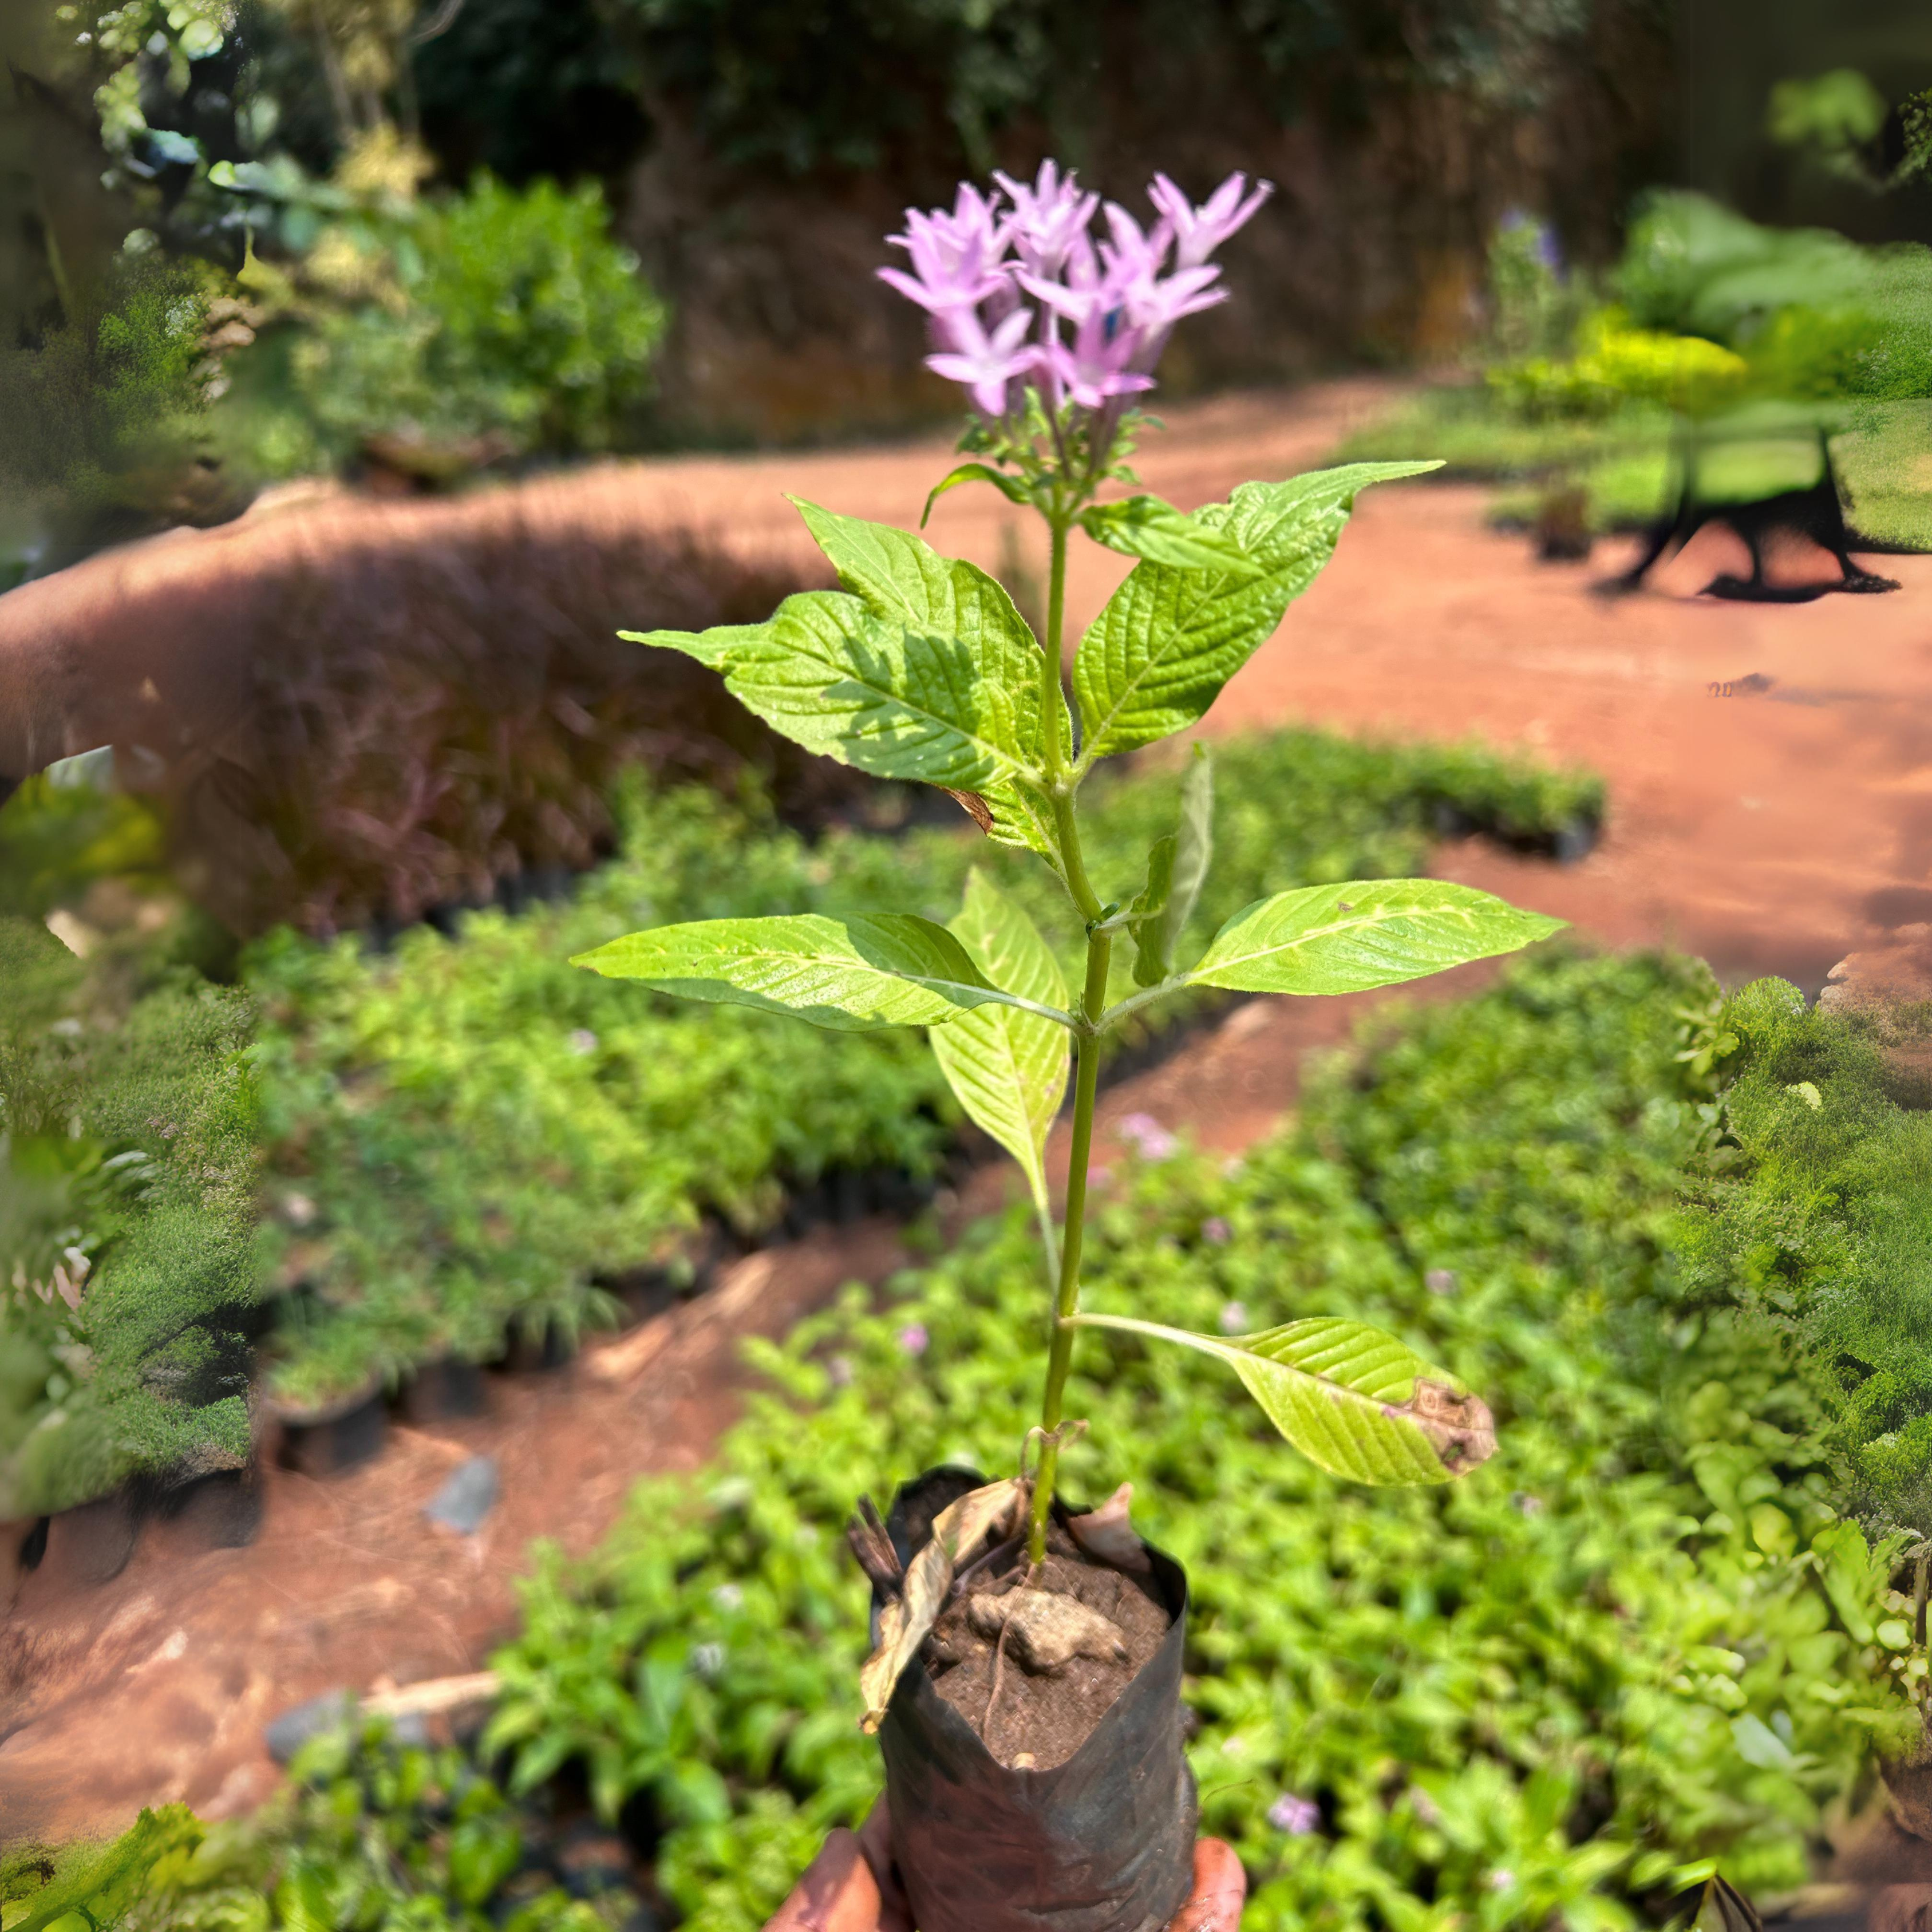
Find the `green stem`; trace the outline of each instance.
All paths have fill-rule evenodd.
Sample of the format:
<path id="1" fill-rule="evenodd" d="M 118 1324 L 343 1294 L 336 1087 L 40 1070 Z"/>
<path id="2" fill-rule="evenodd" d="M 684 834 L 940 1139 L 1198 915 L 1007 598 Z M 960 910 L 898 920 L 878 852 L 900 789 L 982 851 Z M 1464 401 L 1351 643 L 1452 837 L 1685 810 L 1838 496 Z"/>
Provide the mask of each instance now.
<path id="1" fill-rule="evenodd" d="M 1058 727 L 1059 707 L 1052 700 L 1060 694 L 1062 666 L 1066 562 L 1069 524 L 1056 490 L 1054 506 L 1048 514 L 1051 539 L 1047 628 L 1040 670 L 1040 728 L 1044 737 L 1046 770 L 1050 778 L 1058 782 L 1066 770 Z"/>
<path id="2" fill-rule="evenodd" d="M 1045 1442 L 1034 1482 L 1029 1544 L 1030 1558 L 1036 1564 L 1045 1558 L 1046 1523 L 1054 1492 L 1059 1446 L 1055 1434 L 1061 1423 L 1078 1300 L 1079 1274 L 1098 1067 L 1097 1025 L 1105 1010 L 1112 942 L 1112 932 L 1101 928 L 1104 910 L 1085 872 L 1073 799 L 1078 778 L 1069 773 L 1059 736 L 1067 540 L 1072 512 L 1058 484 L 1047 515 L 1052 538 L 1047 623 L 1040 672 L 1040 710 L 1054 811 L 1066 885 L 1088 928 L 1086 975 L 1077 1030 L 1074 1116 L 1053 1324 L 1041 1418 Z M 1046 1219 L 1049 1270 L 1054 1260 L 1050 1216 Z"/>
<path id="3" fill-rule="evenodd" d="M 1033 1496 L 1029 1552 L 1034 1564 L 1044 1560 L 1047 1520 L 1054 1490 L 1059 1448 L 1054 1433 L 1060 1425 L 1078 1303 L 1079 1274 L 1098 1070 L 1099 1040 L 1092 1031 L 1084 1031 L 1078 1036 L 1075 1102 L 1058 1293 L 1040 1425 L 1046 1435 Z M 1089 932 L 1082 1015 L 1091 1024 L 1104 1010 L 1112 941 L 1109 932 Z"/>
<path id="4" fill-rule="evenodd" d="M 1090 931 L 1090 939 L 1100 935 L 1111 938 L 1111 929 L 1103 935 L 1096 932 L 1105 910 L 1085 872 L 1072 790 L 1064 788 L 1056 789 L 1052 800 L 1067 887 Z M 1098 1013 L 1085 1016 L 1090 1020 L 1098 1020 Z"/>

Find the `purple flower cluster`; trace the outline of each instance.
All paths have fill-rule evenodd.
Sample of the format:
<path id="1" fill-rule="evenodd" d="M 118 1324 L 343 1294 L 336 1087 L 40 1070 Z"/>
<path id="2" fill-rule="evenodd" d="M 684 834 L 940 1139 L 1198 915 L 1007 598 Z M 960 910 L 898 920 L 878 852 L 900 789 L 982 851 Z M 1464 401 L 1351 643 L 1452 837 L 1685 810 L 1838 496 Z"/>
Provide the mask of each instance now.
<path id="1" fill-rule="evenodd" d="M 1268 1822 L 1277 1829 L 1290 1836 L 1306 1835 L 1316 1829 L 1322 1821 L 1319 1808 L 1314 1802 L 1292 1793 L 1284 1793 L 1276 1799 L 1265 1814 Z"/>
<path id="2" fill-rule="evenodd" d="M 908 254 L 912 272 L 882 268 L 880 277 L 927 311 L 935 347 L 927 366 L 968 388 L 980 412 L 994 422 L 1013 415 L 1031 385 L 1054 418 L 1067 401 L 1092 412 L 1153 386 L 1152 372 L 1177 321 L 1226 298 L 1208 256 L 1257 212 L 1273 189 L 1234 173 L 1198 207 L 1166 176 L 1157 174 L 1148 191 L 1158 219 L 1146 230 L 1124 208 L 1086 191 L 1049 160 L 1030 185 L 996 173 L 1001 191 L 989 196 L 962 183 L 952 210 L 907 211 L 905 232 L 887 238 Z M 1103 214 L 1106 234 L 1096 239 L 1095 214 Z"/>
<path id="3" fill-rule="evenodd" d="M 1168 1160 L 1178 1150 L 1179 1144 L 1177 1137 L 1150 1114 L 1134 1111 L 1121 1118 L 1114 1130 L 1118 1137 L 1136 1145 L 1142 1159 L 1151 1162 Z"/>

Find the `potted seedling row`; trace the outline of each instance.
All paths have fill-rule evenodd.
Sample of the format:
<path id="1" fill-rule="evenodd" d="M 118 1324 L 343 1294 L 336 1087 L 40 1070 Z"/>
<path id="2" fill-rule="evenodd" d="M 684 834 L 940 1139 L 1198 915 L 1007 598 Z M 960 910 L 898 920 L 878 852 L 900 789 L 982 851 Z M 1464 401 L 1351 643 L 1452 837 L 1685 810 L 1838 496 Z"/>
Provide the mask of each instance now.
<path id="1" fill-rule="evenodd" d="M 930 1470 L 905 1483 L 884 1519 L 866 1504 L 851 1536 L 874 1588 L 874 1650 L 861 1675 L 865 1727 L 880 1738 L 896 1860 L 922 1932 L 998 1932 L 1050 1922 L 1063 1932 L 1152 1932 L 1174 1914 L 1191 1888 L 1196 1798 L 1182 1750 L 1180 1693 L 1189 1599 L 1182 1568 L 1132 1531 L 1124 1491 L 1096 1508 L 1076 1508 L 1058 1494 L 1069 1370 L 1082 1332 L 1106 1327 L 1215 1356 L 1237 1376 L 1290 1443 L 1329 1472 L 1366 1484 L 1442 1483 L 1476 1466 L 1496 1447 L 1483 1401 L 1391 1336 L 1355 1321 L 1321 1317 L 1232 1338 L 1082 1309 L 1081 1271 L 1100 1052 L 1111 1030 L 1188 987 L 1312 997 L 1382 987 L 1526 946 L 1562 923 L 1460 884 L 1369 880 L 1288 890 L 1240 910 L 1191 958 L 1180 947 L 1212 858 L 1212 771 L 1198 744 L 1186 765 L 1176 822 L 1132 880 L 1090 878 L 1082 855 L 1079 794 L 1096 766 L 1192 728 L 1330 557 L 1361 488 L 1435 467 L 1426 462 L 1358 464 L 1237 488 L 1226 500 L 1186 514 L 1142 490 L 1126 464 L 1154 366 L 1174 323 L 1221 298 L 1208 254 L 1265 200 L 1235 176 L 1200 207 L 1156 176 L 1152 228 L 1086 192 L 1051 165 L 989 196 L 963 185 L 952 210 L 908 213 L 909 272 L 880 272 L 931 316 L 934 368 L 970 392 L 962 461 L 934 490 L 986 484 L 1045 520 L 1051 562 L 1042 638 L 994 578 L 902 530 L 797 503 L 842 587 L 791 596 L 762 624 L 636 638 L 712 667 L 747 709 L 796 742 L 883 778 L 950 790 L 991 840 L 1032 853 L 1058 880 L 1085 947 L 1076 985 L 1027 914 L 978 872 L 948 926 L 910 913 L 733 919 L 635 932 L 580 956 L 578 964 L 675 995 L 783 1012 L 833 1030 L 922 1026 L 964 1112 L 1018 1161 L 1039 1216 L 1044 1360 L 1039 1420 L 1006 1471 Z M 1076 532 L 1136 560 L 1063 669 L 1066 554 Z M 1070 1153 L 1056 1217 L 1046 1150 L 1071 1075 Z"/>

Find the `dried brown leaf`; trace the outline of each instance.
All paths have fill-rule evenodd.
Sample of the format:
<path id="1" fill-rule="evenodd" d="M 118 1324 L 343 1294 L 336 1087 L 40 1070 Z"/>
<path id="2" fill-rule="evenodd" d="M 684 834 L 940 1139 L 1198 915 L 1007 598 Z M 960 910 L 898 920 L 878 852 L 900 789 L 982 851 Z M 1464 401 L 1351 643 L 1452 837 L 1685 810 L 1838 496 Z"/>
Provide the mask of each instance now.
<path id="1" fill-rule="evenodd" d="M 930 1539 L 906 1567 L 903 1595 L 887 1603 L 880 1612 L 879 1645 L 861 1670 L 860 1684 L 866 1707 L 860 1726 L 868 1736 L 876 1732 L 901 1676 L 914 1657 L 946 1600 L 958 1564 L 982 1544 L 1004 1534 L 1025 1506 L 1029 1487 L 1018 1479 L 1007 1479 L 968 1492 L 958 1498 L 934 1519 Z"/>

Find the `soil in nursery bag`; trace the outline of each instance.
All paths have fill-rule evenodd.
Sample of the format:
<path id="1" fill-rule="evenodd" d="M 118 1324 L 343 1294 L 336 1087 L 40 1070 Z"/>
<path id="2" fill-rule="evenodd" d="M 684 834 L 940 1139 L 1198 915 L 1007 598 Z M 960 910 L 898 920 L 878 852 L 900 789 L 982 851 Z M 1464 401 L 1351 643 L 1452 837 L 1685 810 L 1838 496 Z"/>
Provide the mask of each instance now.
<path id="1" fill-rule="evenodd" d="M 1029 1579 L 1024 1558 L 996 1576 L 985 1570 L 969 1579 L 965 1594 L 938 1619 L 925 1648 L 924 1660 L 940 1697 L 963 1717 L 997 1762 L 1010 1768 L 1052 1769 L 1071 1760 L 1142 1666 L 1152 1660 L 1173 1622 L 1150 1581 L 1091 1561 L 1057 1522 L 1049 1527 L 1048 1553 L 1039 1576 Z"/>
<path id="2" fill-rule="evenodd" d="M 1180 1691 L 1186 1633 L 1186 1580 L 1178 1564 L 1124 1530 L 1126 1560 L 1111 1564 L 1082 1550 L 1057 1506 L 1045 1563 L 1031 1574 L 1018 1541 L 962 1570 L 958 1594 L 948 1603 L 892 1695 L 879 1732 L 890 1806 L 894 1857 L 922 1932 L 1160 1932 L 1190 1894 L 1197 1810 L 1195 1788 L 1182 1749 Z M 902 1564 L 927 1540 L 934 1516 L 982 1480 L 972 1471 L 942 1468 L 901 1490 L 886 1527 Z"/>

